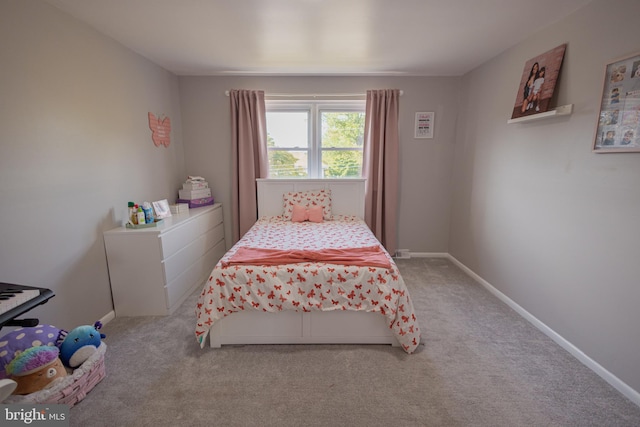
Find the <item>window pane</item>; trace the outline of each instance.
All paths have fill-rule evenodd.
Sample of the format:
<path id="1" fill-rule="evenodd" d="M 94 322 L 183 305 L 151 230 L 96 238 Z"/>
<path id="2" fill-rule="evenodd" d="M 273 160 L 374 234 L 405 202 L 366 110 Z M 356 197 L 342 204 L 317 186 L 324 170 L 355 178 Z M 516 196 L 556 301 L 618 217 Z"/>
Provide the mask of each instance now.
<path id="1" fill-rule="evenodd" d="M 322 173 L 324 178 L 361 177 L 363 153 L 361 150 L 348 150 L 332 151 L 322 150 Z"/>
<path id="2" fill-rule="evenodd" d="M 319 101 L 287 102 L 275 101 L 267 104 L 267 145 L 269 153 L 269 176 L 273 178 L 328 178 L 361 177 L 365 118 L 364 103 L 347 103 Z"/>
<path id="3" fill-rule="evenodd" d="M 266 112 L 268 147 L 287 148 L 309 148 L 309 115 L 307 111 L 291 112 L 292 111 Z"/>
<path id="4" fill-rule="evenodd" d="M 308 151 L 290 150 L 279 150 L 269 148 L 269 178 L 306 178 L 309 176 L 308 171 Z"/>
<path id="5" fill-rule="evenodd" d="M 364 126 L 365 116 L 364 112 L 344 111 L 345 112 L 326 111 L 321 112 L 322 130 L 322 138 L 321 142 L 322 148 L 350 147 L 362 147 L 364 136 Z"/>

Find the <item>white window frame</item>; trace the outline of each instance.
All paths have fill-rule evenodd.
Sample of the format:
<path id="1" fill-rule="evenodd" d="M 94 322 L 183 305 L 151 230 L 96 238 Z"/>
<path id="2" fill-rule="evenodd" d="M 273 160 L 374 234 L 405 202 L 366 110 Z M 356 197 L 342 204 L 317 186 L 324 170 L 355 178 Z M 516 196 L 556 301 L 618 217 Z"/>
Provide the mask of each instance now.
<path id="1" fill-rule="evenodd" d="M 321 121 L 321 113 L 326 112 L 358 112 L 365 113 L 365 100 L 307 100 L 303 101 L 285 100 L 265 100 L 266 112 L 307 112 L 309 119 L 308 133 L 309 147 L 277 148 L 277 150 L 284 151 L 297 151 L 308 150 L 308 162 L 307 171 L 310 179 L 323 178 L 322 173 L 321 155 L 322 151 L 362 151 L 362 148 L 352 148 L 342 147 L 322 148 L 321 143 L 322 134 Z M 326 177 L 326 179 L 335 179 L 330 177 Z"/>

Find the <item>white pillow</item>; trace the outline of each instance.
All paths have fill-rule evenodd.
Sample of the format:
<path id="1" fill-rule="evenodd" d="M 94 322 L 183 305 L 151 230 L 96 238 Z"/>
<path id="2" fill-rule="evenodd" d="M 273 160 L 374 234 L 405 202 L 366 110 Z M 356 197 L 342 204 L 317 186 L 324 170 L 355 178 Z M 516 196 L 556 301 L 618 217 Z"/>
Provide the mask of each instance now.
<path id="1" fill-rule="evenodd" d="M 322 190 L 313 190 L 297 192 L 288 192 L 283 194 L 283 217 L 287 220 L 291 220 L 293 211 L 293 206 L 297 204 L 307 207 L 322 206 L 324 220 L 332 220 L 331 203 L 331 190 L 327 189 Z"/>

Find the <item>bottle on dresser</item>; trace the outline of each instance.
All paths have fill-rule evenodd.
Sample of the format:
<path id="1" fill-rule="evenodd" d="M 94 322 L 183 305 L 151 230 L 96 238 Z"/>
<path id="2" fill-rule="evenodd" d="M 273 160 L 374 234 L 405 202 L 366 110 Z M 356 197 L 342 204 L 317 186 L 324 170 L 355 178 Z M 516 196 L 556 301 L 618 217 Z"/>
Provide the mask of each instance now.
<path id="1" fill-rule="evenodd" d="M 137 224 L 145 224 L 145 214 L 142 207 L 138 207 L 137 214 Z"/>

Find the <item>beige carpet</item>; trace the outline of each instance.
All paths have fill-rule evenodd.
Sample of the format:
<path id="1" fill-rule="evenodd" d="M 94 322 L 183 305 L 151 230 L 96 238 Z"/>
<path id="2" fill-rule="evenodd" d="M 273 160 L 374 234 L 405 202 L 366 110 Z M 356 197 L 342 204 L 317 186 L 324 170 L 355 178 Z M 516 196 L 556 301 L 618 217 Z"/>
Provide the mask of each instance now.
<path id="1" fill-rule="evenodd" d="M 640 409 L 448 261 L 436 258 L 398 259 L 398 265 L 411 292 L 423 333 L 423 345 L 412 356 L 389 346 L 350 346 L 342 345 L 294 346 L 231 346 L 220 349 L 200 349 L 193 336 L 196 293 L 171 317 L 117 318 L 104 327 L 108 349 L 105 360 L 108 376 L 70 413 L 73 426 L 640 426 Z"/>

